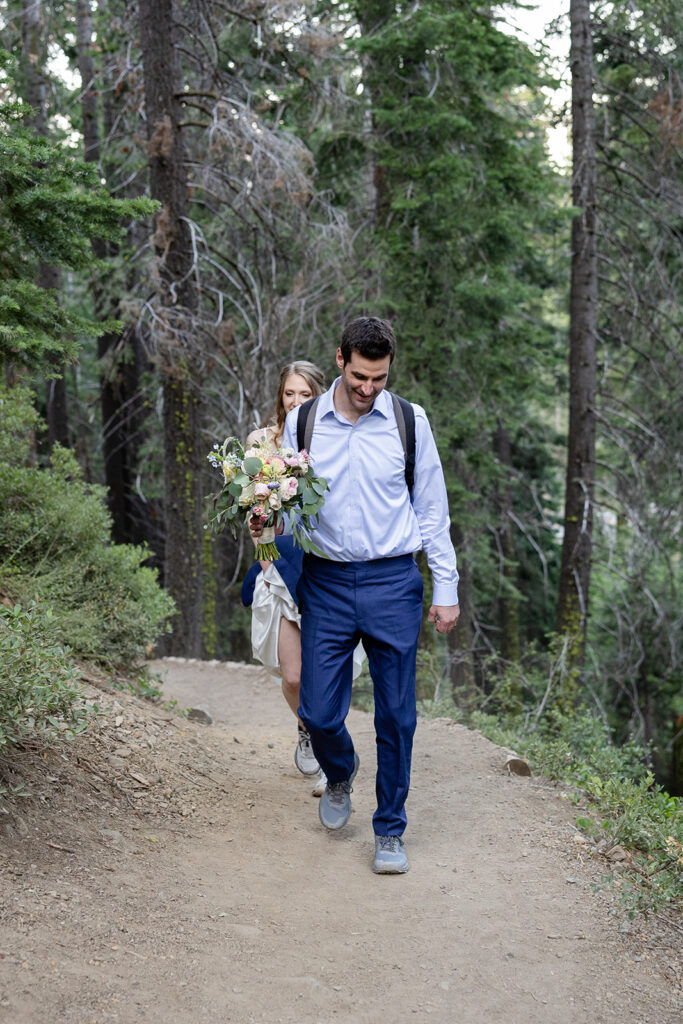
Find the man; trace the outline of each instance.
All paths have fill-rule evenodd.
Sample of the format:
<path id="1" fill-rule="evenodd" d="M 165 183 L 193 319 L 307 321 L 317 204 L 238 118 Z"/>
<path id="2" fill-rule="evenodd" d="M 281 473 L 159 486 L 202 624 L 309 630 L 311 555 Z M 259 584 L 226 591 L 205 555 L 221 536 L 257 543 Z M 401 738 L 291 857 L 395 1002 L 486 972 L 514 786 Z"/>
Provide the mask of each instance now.
<path id="1" fill-rule="evenodd" d="M 409 867 L 402 836 L 406 826 L 405 802 L 408 795 L 413 736 L 416 724 L 415 677 L 417 643 L 421 624 L 423 584 L 412 553 L 424 548 L 435 584 L 429 619 L 443 635 L 451 631 L 459 618 L 456 558 L 450 539 L 446 491 L 439 457 L 424 410 L 415 405 L 415 467 L 412 499 L 406 484 L 405 455 L 391 398 L 384 390 L 395 351 L 395 336 L 388 321 L 363 316 L 348 323 L 335 357 L 341 375 L 318 401 L 309 452 L 316 473 L 330 485 L 313 539 L 326 558 L 306 554 L 298 591 L 302 623 L 302 671 L 300 717 L 310 734 L 314 752 L 329 781 L 318 808 L 322 824 L 329 829 L 340 829 L 350 820 L 352 783 L 360 762 L 345 724 L 351 697 L 353 649 L 362 638 L 374 686 L 377 757 L 374 872 L 403 874 Z M 282 445 L 297 449 L 297 409 L 288 415 Z"/>

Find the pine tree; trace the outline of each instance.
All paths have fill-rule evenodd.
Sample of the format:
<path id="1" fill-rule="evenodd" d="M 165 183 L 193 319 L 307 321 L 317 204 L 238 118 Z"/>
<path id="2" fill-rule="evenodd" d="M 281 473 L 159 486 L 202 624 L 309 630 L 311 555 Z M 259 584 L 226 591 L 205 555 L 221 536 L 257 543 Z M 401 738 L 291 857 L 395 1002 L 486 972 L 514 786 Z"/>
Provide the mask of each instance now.
<path id="1" fill-rule="evenodd" d="M 596 485 L 597 527 L 590 632 L 594 663 L 588 679 L 609 714 L 619 737 L 632 736 L 654 745 L 655 764 L 672 792 L 683 793 L 683 780 L 677 775 L 673 747 L 683 679 L 681 661 L 681 579 L 679 557 L 683 473 L 679 383 L 683 369 L 680 277 L 683 266 L 683 134 L 681 130 L 683 103 L 681 37 L 683 21 L 679 4 L 641 0 L 625 9 L 616 4 L 596 3 L 593 27 L 596 83 L 597 199 L 600 239 L 600 372 L 598 392 L 598 459 Z"/>
<path id="2" fill-rule="evenodd" d="M 197 299 L 192 240 L 188 214 L 188 184 L 182 125 L 183 115 L 180 97 L 184 88 L 179 50 L 179 28 L 174 0 L 140 0 L 139 13 L 151 195 L 161 203 L 154 237 L 157 289 L 153 333 L 163 388 L 165 560 L 164 583 L 179 609 L 167 647 L 169 653 L 199 658 L 202 651 L 202 586 L 203 582 L 201 469 L 203 463 L 202 406 L 193 323 L 197 308 Z"/>
<path id="3" fill-rule="evenodd" d="M 550 554 L 555 542 L 545 517 L 539 519 L 531 494 L 534 481 L 522 483 L 521 464 L 534 465 L 529 453 L 545 446 L 547 474 L 552 457 L 545 436 L 557 365 L 554 333 L 543 320 L 542 291 L 552 279 L 549 262 L 542 257 L 540 239 L 556 226 L 552 177 L 548 172 L 541 131 L 532 124 L 541 107 L 538 92 L 542 80 L 537 60 L 521 43 L 500 31 L 486 11 L 437 0 L 407 8 L 384 0 L 354 3 L 364 34 L 359 42 L 367 100 L 373 192 L 368 218 L 371 227 L 360 239 L 373 255 L 366 266 L 365 307 L 394 319 L 400 341 L 396 386 L 429 411 L 447 472 L 456 546 L 461 567 L 461 622 L 451 644 L 453 687 L 471 687 L 479 657 L 497 650 L 514 653 L 532 625 L 523 622 L 523 581 L 516 568 L 529 540 Z M 512 495 L 518 514 L 511 518 Z"/>
<path id="4" fill-rule="evenodd" d="M 103 189 L 93 167 L 74 157 L 66 147 L 50 144 L 25 126 L 26 108 L 18 102 L 0 101 L 0 351 L 0 360 L 9 379 L 26 369 L 48 373 L 55 362 L 75 357 L 80 337 L 97 335 L 109 327 L 83 315 L 35 283 L 40 263 L 80 270 L 92 266 L 92 240 L 96 238 L 115 240 L 122 236 L 122 219 L 147 215 L 152 208 L 148 200 L 115 200 Z M 5 96 L 13 94 L 15 70 L 8 55 L 0 52 L 0 81 Z"/>
<path id="5" fill-rule="evenodd" d="M 567 662 L 570 675 L 580 673 L 583 666 L 590 586 L 592 538 L 594 510 L 597 365 L 598 274 L 596 230 L 596 162 L 595 119 L 593 104 L 593 56 L 590 0 L 571 0 L 572 140 L 573 159 L 572 202 L 577 211 L 572 224 L 572 253 L 570 294 L 569 423 L 563 546 L 557 617 L 557 632 L 568 639 Z"/>

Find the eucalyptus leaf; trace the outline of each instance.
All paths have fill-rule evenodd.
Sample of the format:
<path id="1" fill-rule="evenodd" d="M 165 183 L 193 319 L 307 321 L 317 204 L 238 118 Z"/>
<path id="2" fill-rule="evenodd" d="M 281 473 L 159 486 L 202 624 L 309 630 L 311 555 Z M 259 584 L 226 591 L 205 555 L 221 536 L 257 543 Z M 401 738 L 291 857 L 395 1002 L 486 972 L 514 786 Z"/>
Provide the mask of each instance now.
<path id="1" fill-rule="evenodd" d="M 243 461 L 242 466 L 243 470 L 249 477 L 253 477 L 261 471 L 263 466 L 262 459 L 252 456 Z"/>

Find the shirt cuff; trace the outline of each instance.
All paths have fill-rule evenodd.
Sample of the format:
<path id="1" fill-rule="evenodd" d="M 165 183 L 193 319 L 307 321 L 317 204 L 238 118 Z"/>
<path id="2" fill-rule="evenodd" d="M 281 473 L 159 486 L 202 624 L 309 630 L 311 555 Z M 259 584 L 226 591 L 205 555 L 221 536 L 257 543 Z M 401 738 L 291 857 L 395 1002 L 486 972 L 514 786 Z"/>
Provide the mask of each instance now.
<path id="1" fill-rule="evenodd" d="M 457 584 L 435 583 L 433 589 L 432 604 L 445 607 L 450 606 L 454 606 L 458 604 L 458 595 Z"/>

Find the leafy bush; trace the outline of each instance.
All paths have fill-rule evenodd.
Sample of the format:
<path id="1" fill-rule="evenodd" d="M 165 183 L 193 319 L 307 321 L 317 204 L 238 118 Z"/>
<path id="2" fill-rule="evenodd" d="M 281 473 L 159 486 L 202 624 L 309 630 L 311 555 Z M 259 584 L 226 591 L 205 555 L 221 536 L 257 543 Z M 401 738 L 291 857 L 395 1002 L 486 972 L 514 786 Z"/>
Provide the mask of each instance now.
<path id="1" fill-rule="evenodd" d="M 639 780 L 589 777 L 582 793 L 588 798 L 586 809 L 589 816 L 580 815 L 577 819 L 576 825 L 595 839 L 605 838 L 635 851 L 634 870 L 625 876 L 625 884 L 622 889 L 622 902 L 630 912 L 644 912 L 666 908 L 683 909 L 683 800 L 672 797 L 656 783 L 650 771 Z"/>
<path id="2" fill-rule="evenodd" d="M 9 597 L 26 606 L 32 599 L 51 606 L 60 641 L 68 644 L 75 655 L 125 669 L 131 667 L 157 638 L 174 608 L 170 597 L 158 584 L 156 571 L 143 565 L 148 553 L 143 547 L 110 544 L 110 518 L 104 503 L 104 488 L 87 484 L 72 452 L 55 445 L 50 467 L 43 469 L 28 465 L 29 447 L 26 430 L 32 419 L 27 409 L 31 397 L 20 388 L 9 390 L 0 388 L 0 411 L 4 412 L 0 434 L 0 584 Z"/>
<path id="3" fill-rule="evenodd" d="M 71 736 L 85 728 L 85 709 L 79 705 L 78 670 L 71 660 L 69 651 L 55 641 L 56 621 L 50 610 L 43 610 L 34 604 L 26 611 L 16 604 L 13 608 L 0 607 L 0 755 L 29 742 L 44 745 L 59 737 Z"/>

